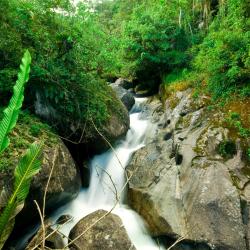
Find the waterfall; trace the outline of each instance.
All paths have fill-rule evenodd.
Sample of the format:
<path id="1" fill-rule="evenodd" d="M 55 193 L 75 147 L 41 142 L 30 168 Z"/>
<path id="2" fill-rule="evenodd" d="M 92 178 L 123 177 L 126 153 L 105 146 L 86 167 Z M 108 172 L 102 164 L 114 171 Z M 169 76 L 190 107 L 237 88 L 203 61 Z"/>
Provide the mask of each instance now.
<path id="1" fill-rule="evenodd" d="M 119 143 L 116 147 L 102 154 L 94 156 L 90 163 L 91 172 L 90 185 L 88 189 L 82 189 L 77 198 L 59 209 L 53 214 L 51 219 L 55 222 L 61 215 L 70 215 L 74 218 L 60 228 L 59 231 L 68 237 L 70 231 L 77 222 L 88 214 L 100 209 L 109 210 L 115 208 L 112 212 L 120 217 L 130 238 L 137 250 L 154 250 L 165 249 L 154 242 L 145 226 L 142 218 L 134 211 L 125 204 L 125 189 L 127 180 L 126 175 L 125 168 L 129 162 L 133 153 L 137 150 L 144 146 L 145 139 L 151 128 L 149 120 L 141 117 L 143 104 L 147 100 L 144 98 L 136 98 L 136 102 L 130 113 L 130 129 L 127 134 L 125 139 Z M 119 198 L 119 202 L 117 202 L 117 198 Z"/>

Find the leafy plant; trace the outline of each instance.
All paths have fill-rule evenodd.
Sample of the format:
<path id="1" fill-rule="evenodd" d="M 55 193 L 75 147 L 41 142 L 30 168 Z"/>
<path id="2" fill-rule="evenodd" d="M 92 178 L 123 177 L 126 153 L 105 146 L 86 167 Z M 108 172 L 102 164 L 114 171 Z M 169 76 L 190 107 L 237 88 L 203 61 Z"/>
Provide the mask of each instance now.
<path id="1" fill-rule="evenodd" d="M 0 249 L 2 249 L 6 240 L 11 232 L 14 225 L 14 218 L 17 213 L 22 209 L 24 202 L 28 194 L 31 181 L 32 177 L 39 171 L 40 167 L 40 157 L 42 150 L 42 144 L 33 143 L 22 158 L 16 168 L 14 172 L 14 186 L 13 191 L 11 195 L 7 194 L 3 195 L 4 190 L 2 191 L 1 198 L 1 204 L 6 204 L 0 216 Z M 18 117 L 22 104 L 24 97 L 24 88 L 29 78 L 30 67 L 31 59 L 30 53 L 26 51 L 23 57 L 22 62 L 20 66 L 20 71 L 18 74 L 18 78 L 15 85 L 13 90 L 13 94 L 8 106 L 4 111 L 4 116 L 0 124 L 0 154 L 8 147 L 10 141 L 9 140 L 8 135 L 12 130 L 16 124 Z"/>
<path id="2" fill-rule="evenodd" d="M 194 65 L 199 71 L 208 75 L 208 88 L 215 98 L 225 97 L 224 98 L 228 97 L 230 92 L 240 93 L 244 96 L 249 96 L 249 86 L 247 89 L 250 80 L 249 75 L 250 58 L 249 53 L 249 13 L 247 4 L 240 0 L 229 0 L 225 2 L 227 11 L 225 16 L 218 15 L 214 20 L 210 26 L 209 32 L 199 47 L 199 52 L 194 61 Z M 222 4 L 220 11 L 226 7 Z"/>
<path id="3" fill-rule="evenodd" d="M 30 131 L 33 136 L 38 136 L 40 134 L 41 130 L 41 125 L 34 124 L 30 127 Z"/>
<path id="4" fill-rule="evenodd" d="M 250 135 L 250 129 L 244 127 L 241 120 L 240 114 L 239 114 L 236 112 L 232 112 L 228 115 L 230 116 L 225 120 L 229 123 L 229 125 L 235 128 L 236 129 L 237 129 L 239 135 L 244 138 L 248 138 Z"/>
<path id="5" fill-rule="evenodd" d="M 31 61 L 31 57 L 28 51 L 26 51 L 22 60 L 22 63 L 20 67 L 20 71 L 18 74 L 18 78 L 14 87 L 13 95 L 8 106 L 3 112 L 4 112 L 4 116 L 0 124 L 0 153 L 5 149 L 6 149 L 9 144 L 9 142 L 8 133 L 13 129 L 16 124 L 21 106 L 24 98 L 24 87 L 29 78 L 30 66 Z"/>
<path id="6" fill-rule="evenodd" d="M 234 142 L 230 140 L 224 140 L 226 141 L 222 141 L 219 145 L 218 152 L 219 150 L 220 155 L 222 155 L 224 157 L 231 157 L 236 154 L 236 146 Z"/>

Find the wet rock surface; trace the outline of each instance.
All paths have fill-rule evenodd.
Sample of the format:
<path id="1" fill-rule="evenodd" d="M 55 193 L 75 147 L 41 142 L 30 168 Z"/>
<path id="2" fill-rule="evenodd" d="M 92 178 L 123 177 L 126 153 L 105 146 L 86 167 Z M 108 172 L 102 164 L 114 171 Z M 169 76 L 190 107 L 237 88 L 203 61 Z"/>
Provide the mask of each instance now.
<path id="1" fill-rule="evenodd" d="M 135 100 L 133 94 L 124 88 L 119 85 L 118 85 L 115 83 L 114 83 L 110 85 L 115 92 L 117 96 L 122 102 L 124 104 L 128 111 L 130 111 L 134 104 L 135 104 Z"/>
<path id="2" fill-rule="evenodd" d="M 47 212 L 51 211 L 66 203 L 76 197 L 80 190 L 81 184 L 80 175 L 77 169 L 73 159 L 65 145 L 59 140 L 57 145 L 52 148 L 45 147 L 43 151 L 42 167 L 40 172 L 33 178 L 29 194 L 26 200 L 24 208 L 21 212 L 16 219 L 16 226 L 21 227 L 30 223 L 34 223 L 34 218 L 39 218 L 37 209 L 35 205 L 34 200 L 38 202 L 40 208 L 44 207 L 43 206 L 43 199 L 48 180 L 51 172 L 51 176 L 46 195 L 46 208 Z"/>
<path id="3" fill-rule="evenodd" d="M 134 84 L 128 80 L 121 78 L 120 78 L 115 81 L 115 85 L 116 85 L 127 90 L 134 87 Z"/>
<path id="4" fill-rule="evenodd" d="M 228 139 L 228 130 L 220 126 L 218 121 L 223 118 L 221 114 L 209 114 L 205 108 L 206 96 L 194 101 L 191 96 L 191 90 L 176 93 L 174 105 L 167 99 L 165 110 L 158 101 L 152 101 L 151 119 L 157 126 L 156 135 L 148 139 L 146 146 L 135 153 L 127 169 L 130 178 L 128 192 L 128 202 L 146 221 L 152 234 L 157 237 L 176 239 L 180 237 L 185 237 L 184 243 L 178 245 L 175 249 L 227 249 L 231 250 L 248 249 L 249 224 L 248 220 L 249 216 L 250 192 L 248 187 L 249 178 L 242 173 L 242 169 L 246 169 L 246 163 L 242 161 L 239 144 L 236 152 L 232 151 L 234 153 L 228 158 L 223 158 L 220 153 L 220 145 Z"/>
<path id="5" fill-rule="evenodd" d="M 38 231 L 32 238 L 26 247 L 25 250 L 29 250 L 42 248 L 43 243 L 45 247 L 51 249 L 63 249 L 65 244 L 64 245 L 63 235 L 62 235 L 57 231 L 56 231 L 51 227 L 51 223 L 48 221 L 46 221 L 45 224 L 45 237 L 44 239 L 44 234 L 42 226 Z"/>
<path id="6" fill-rule="evenodd" d="M 132 244 L 128 236 L 120 218 L 116 215 L 112 214 L 107 214 L 104 218 L 103 216 L 108 212 L 103 210 L 99 210 L 88 215 L 78 222 L 75 227 L 71 231 L 69 237 L 72 240 L 76 239 L 70 247 L 70 249 L 93 250 L 112 250 L 114 249 L 119 250 L 136 250 Z"/>
<path id="7" fill-rule="evenodd" d="M 74 154 L 72 151 L 83 151 L 83 149 L 89 148 L 89 152 L 93 154 L 103 152 L 109 148 L 109 146 L 104 138 L 105 137 L 108 141 L 112 143 L 124 136 L 129 128 L 129 116 L 128 111 L 120 99 L 116 95 L 115 91 L 109 88 L 106 94 L 110 96 L 113 102 L 109 102 L 105 103 L 105 106 L 107 114 L 106 121 L 99 126 L 97 124 L 93 125 L 95 119 L 91 122 L 84 119 L 81 115 L 82 111 L 78 104 L 82 102 L 82 98 L 75 102 L 71 96 L 68 105 L 71 105 L 75 112 L 67 114 L 64 107 L 51 102 L 46 96 L 43 89 L 36 92 L 34 104 L 36 115 L 41 118 L 47 123 L 52 126 L 61 137 L 66 139 L 67 145 L 69 149 L 74 148 L 71 152 Z M 79 95 L 78 99 L 84 92 L 80 89 L 76 89 L 72 92 L 77 91 L 74 96 L 74 97 Z M 131 106 L 131 96 L 127 97 L 129 93 L 123 99 Z M 79 145 L 79 149 L 74 147 L 74 145 Z M 95 127 L 99 127 L 99 132 L 97 131 Z"/>

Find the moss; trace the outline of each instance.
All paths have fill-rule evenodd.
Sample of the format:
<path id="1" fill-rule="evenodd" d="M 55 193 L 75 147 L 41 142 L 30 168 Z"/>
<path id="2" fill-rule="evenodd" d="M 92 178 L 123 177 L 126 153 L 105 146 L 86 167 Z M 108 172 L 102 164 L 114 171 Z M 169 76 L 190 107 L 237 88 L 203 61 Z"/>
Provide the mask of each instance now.
<path id="1" fill-rule="evenodd" d="M 230 171 L 231 178 L 234 186 L 238 189 L 240 189 L 240 179 L 234 172 Z"/>
<path id="2" fill-rule="evenodd" d="M 172 101 L 173 105 L 169 104 L 175 108 L 178 103 L 178 99 L 175 97 L 175 93 L 179 91 L 184 91 L 191 87 L 191 82 L 187 80 L 183 81 L 180 81 L 174 82 L 168 85 L 162 84 L 159 91 L 160 99 L 161 99 L 163 103 L 168 99 L 171 99 L 170 104 Z"/>
<path id="3" fill-rule="evenodd" d="M 225 104 L 218 108 L 224 113 L 226 118 L 224 124 L 225 127 L 228 127 L 230 133 L 230 137 L 237 139 L 239 136 L 244 137 L 248 137 L 248 134 L 250 130 L 250 98 L 241 98 L 238 96 L 232 96 L 229 100 L 224 103 Z"/>
<path id="4" fill-rule="evenodd" d="M 108 117 L 110 117 L 113 113 L 118 114 L 121 120 L 122 120 L 126 118 L 125 115 L 127 111 L 126 110 L 122 104 L 120 100 L 121 99 L 118 99 L 115 93 L 115 92 L 110 89 L 109 92 L 110 96 L 112 97 L 109 101 L 107 105 L 108 105 L 108 110 L 109 112 Z"/>
<path id="5" fill-rule="evenodd" d="M 246 166 L 241 169 L 241 173 L 250 179 L 250 167 L 248 166 Z"/>
<path id="6" fill-rule="evenodd" d="M 1 154 L 0 163 L 0 170 L 13 169 L 22 156 L 29 146 L 29 145 L 35 141 L 39 141 L 43 140 L 45 142 L 45 146 L 50 147 L 58 143 L 58 136 L 56 136 L 48 125 L 43 123 L 36 117 L 24 112 L 21 112 L 19 119 L 14 129 L 9 136 L 10 140 L 10 144 L 8 148 Z M 2 117 L 2 111 L 1 114 Z"/>
<path id="7" fill-rule="evenodd" d="M 185 116 L 181 116 L 176 124 L 175 129 L 182 129 L 186 128 L 190 126 L 190 123 L 192 118 L 192 114 L 189 114 Z"/>
<path id="8" fill-rule="evenodd" d="M 193 158 L 191 166 L 193 168 L 206 169 L 210 167 L 211 167 L 211 162 L 206 160 L 203 160 L 203 157 L 199 156 L 195 156 L 197 157 Z"/>
<path id="9" fill-rule="evenodd" d="M 218 147 L 218 151 L 220 155 L 226 158 L 231 158 L 235 155 L 237 151 L 235 142 L 231 140 L 225 140 L 220 143 Z"/>
<path id="10" fill-rule="evenodd" d="M 168 101 L 169 99 L 169 102 L 170 108 L 173 109 L 178 105 L 179 101 L 178 97 L 177 99 L 176 96 L 172 95 L 174 96 L 169 97 Z"/>
<path id="11" fill-rule="evenodd" d="M 236 96 L 226 103 L 223 109 L 225 112 L 236 113 L 238 114 L 242 121 L 242 125 L 247 128 L 250 128 L 250 108 L 249 110 L 250 104 L 250 97 L 246 98 L 240 98 L 237 96 Z"/>

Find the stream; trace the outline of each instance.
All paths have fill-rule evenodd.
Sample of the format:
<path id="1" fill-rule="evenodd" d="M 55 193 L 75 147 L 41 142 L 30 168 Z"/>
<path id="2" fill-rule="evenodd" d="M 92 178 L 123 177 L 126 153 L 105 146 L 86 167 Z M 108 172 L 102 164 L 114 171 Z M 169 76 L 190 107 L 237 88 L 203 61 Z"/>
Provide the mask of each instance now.
<path id="1" fill-rule="evenodd" d="M 137 250 L 161 250 L 166 249 L 157 244 L 151 237 L 145 226 L 143 219 L 126 204 L 126 186 L 127 180 L 125 172 L 125 168 L 129 162 L 133 153 L 137 150 L 144 146 L 146 135 L 152 131 L 153 127 L 148 118 L 142 117 L 142 108 L 147 99 L 145 98 L 136 98 L 136 102 L 130 113 L 130 128 L 124 140 L 120 141 L 115 148 L 108 151 L 102 154 L 94 156 L 90 163 L 91 176 L 89 188 L 82 189 L 76 199 L 60 208 L 52 215 L 51 219 L 54 223 L 62 215 L 68 215 L 72 216 L 72 220 L 63 225 L 59 229 L 60 232 L 67 236 L 69 235 L 70 231 L 78 221 L 87 215 L 99 209 L 103 209 L 108 211 L 112 209 L 112 213 L 118 215 L 122 220 L 129 237 Z M 65 239 L 65 243 L 67 243 L 67 239 Z"/>

